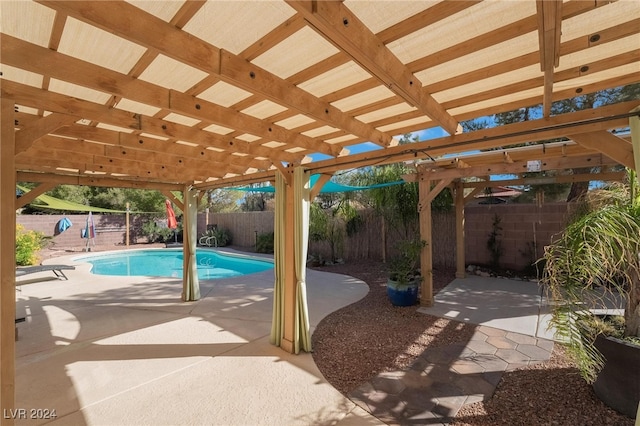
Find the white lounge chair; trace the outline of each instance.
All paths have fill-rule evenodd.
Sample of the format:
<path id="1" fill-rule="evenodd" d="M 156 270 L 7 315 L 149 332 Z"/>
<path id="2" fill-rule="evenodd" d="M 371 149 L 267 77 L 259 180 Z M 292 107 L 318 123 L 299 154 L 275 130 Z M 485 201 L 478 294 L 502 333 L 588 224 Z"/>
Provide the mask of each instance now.
<path id="1" fill-rule="evenodd" d="M 16 267 L 16 277 L 22 276 L 35 273 L 48 271 L 52 271 L 59 279 L 63 279 L 67 280 L 69 278 L 64 274 L 63 270 L 75 270 L 75 266 L 63 265 L 34 265 L 36 266 Z"/>

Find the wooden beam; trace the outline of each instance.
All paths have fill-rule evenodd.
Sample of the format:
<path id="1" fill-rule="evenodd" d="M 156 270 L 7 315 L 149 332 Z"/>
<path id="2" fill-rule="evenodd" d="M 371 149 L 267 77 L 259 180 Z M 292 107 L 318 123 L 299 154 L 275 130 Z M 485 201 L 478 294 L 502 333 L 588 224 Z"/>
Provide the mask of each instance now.
<path id="1" fill-rule="evenodd" d="M 386 149 L 357 154 L 352 154 L 347 157 L 320 161 L 314 163 L 308 169 L 315 173 L 333 172 L 346 168 L 354 168 L 373 164 L 386 164 L 401 161 L 427 158 L 426 153 L 433 157 L 451 153 L 487 149 L 508 144 L 512 144 L 545 140 L 564 136 L 568 134 L 574 134 L 604 130 L 621 126 L 623 122 L 628 122 L 628 118 L 619 118 L 615 116 L 627 114 L 630 109 L 637 106 L 637 102 L 631 101 L 599 108 L 580 111 L 527 122 L 518 123 L 409 144 L 396 146 Z"/>
<path id="2" fill-rule="evenodd" d="M 40 118 L 36 122 L 32 123 L 26 128 L 16 133 L 16 147 L 15 152 L 18 154 L 25 151 L 32 146 L 35 141 L 44 136 L 56 130 L 61 127 L 72 123 L 76 121 L 77 117 L 56 113 Z"/>
<path id="3" fill-rule="evenodd" d="M 183 201 L 176 197 L 171 191 L 165 190 L 161 190 L 160 192 L 173 202 L 184 214 L 185 210 Z"/>
<path id="4" fill-rule="evenodd" d="M 183 4 L 173 17 L 170 22 L 178 28 L 183 28 L 196 13 L 206 4 L 206 0 L 187 0 Z"/>
<path id="5" fill-rule="evenodd" d="M 226 188 L 234 186 L 245 185 L 262 182 L 273 181 L 277 169 L 267 171 L 259 172 L 233 177 L 209 181 L 195 184 L 194 187 L 201 190 L 222 188 Z"/>
<path id="6" fill-rule="evenodd" d="M 452 182 L 453 178 L 448 178 L 440 180 L 426 195 L 421 203 L 421 208 L 425 207 L 427 203 L 430 204 L 439 194 L 442 190 L 448 187 L 451 182 Z M 421 179 L 426 179 L 430 181 L 434 181 L 425 173 L 419 173 L 419 178 L 418 180 L 420 183 Z"/>
<path id="7" fill-rule="evenodd" d="M 415 60 L 408 65 L 411 71 L 415 73 L 459 58 L 477 51 L 497 45 L 514 37 L 514 34 L 526 34 L 537 29 L 538 21 L 537 16 L 533 15 L 517 21 L 509 23 L 490 32 L 474 37 L 472 44 L 465 40 L 453 46 L 448 46 L 443 50 L 437 51 L 425 57 Z M 605 3 L 603 2 L 572 1 L 563 7 L 563 17 L 567 18 L 588 12 Z M 539 61 L 539 57 L 536 51 L 532 56 L 529 63 L 525 66 L 534 64 Z M 581 45 L 588 44 L 588 37 L 586 36 L 579 39 Z M 621 30 L 623 26 L 626 31 L 633 30 L 637 31 L 637 27 L 634 29 L 626 28 L 628 25 L 617 25 Z M 494 73 L 489 73 L 484 75 L 498 75 L 505 71 Z M 520 67 L 512 67 L 507 70 L 510 71 Z M 567 54 L 563 45 L 562 54 Z"/>
<path id="8" fill-rule="evenodd" d="M 263 54 L 300 30 L 305 26 L 305 21 L 300 17 L 295 15 L 283 22 L 263 37 L 259 39 L 250 46 L 246 48 L 242 51 L 241 56 L 250 61 Z"/>
<path id="9" fill-rule="evenodd" d="M 119 178 L 115 178 L 111 176 L 94 176 L 46 173 L 20 172 L 17 173 L 17 180 L 23 182 L 51 182 L 59 185 L 63 184 L 85 186 L 127 188 L 164 190 L 182 190 L 183 186 L 176 183 L 156 182 L 147 180 L 149 179 L 139 180 L 125 177 Z"/>
<path id="10" fill-rule="evenodd" d="M 249 143 L 176 123 L 112 108 L 104 105 L 82 100 L 2 79 L 2 95 L 15 97 L 24 106 L 42 107 L 50 111 L 73 115 L 78 119 L 83 118 L 155 135 L 165 138 L 174 138 L 204 146 L 236 151 L 255 156 L 268 156 L 280 150 Z M 232 112 L 215 104 L 177 93 L 173 95 L 171 104 L 180 114 L 184 115 L 183 111 L 175 106 L 187 102 L 191 111 L 198 110 L 207 117 L 205 122 L 225 123 L 226 127 L 234 126 L 254 135 L 288 144 L 287 149 L 292 145 L 333 156 L 337 156 L 342 148 L 337 145 L 331 145 L 303 135 L 296 134 L 281 127 L 238 112 Z M 130 96 L 137 99 L 135 91 Z M 298 160 L 303 155 L 297 154 Z M 167 99 L 172 96 L 167 93 Z"/>
<path id="11" fill-rule="evenodd" d="M 470 167 L 470 165 L 458 157 L 456 157 L 454 161 L 456 169 L 457 168 L 466 168 Z"/>
<path id="12" fill-rule="evenodd" d="M 633 146 L 625 140 L 616 136 L 609 132 L 605 131 L 598 131 L 600 132 L 586 133 L 568 136 L 573 140 L 579 144 L 588 148 L 601 152 L 626 167 L 634 168 Z"/>
<path id="13" fill-rule="evenodd" d="M 255 159 L 255 156 L 267 156 L 273 153 L 270 148 L 262 147 L 251 147 L 249 143 L 231 138 L 223 138 L 219 135 L 212 134 L 211 143 L 206 145 L 202 143 L 196 147 L 157 139 L 141 135 L 115 131 L 84 125 L 74 125 L 59 129 L 53 134 L 68 137 L 100 141 L 100 142 L 150 152 L 160 152 L 169 155 L 188 157 L 195 157 L 208 162 L 222 162 L 238 166 L 251 167 L 259 169 L 269 169 L 271 161 Z M 246 156 L 239 156 L 213 150 L 207 149 L 208 146 L 224 149 L 228 149 L 233 145 L 235 153 L 250 154 Z M 288 156 L 285 152 L 277 154 L 287 161 L 299 160 L 300 156 L 296 155 Z"/>
<path id="14" fill-rule="evenodd" d="M 205 179 L 211 177 L 221 177 L 222 173 L 206 166 L 192 167 L 185 165 L 165 165 L 130 159 L 125 159 L 77 152 L 69 159 L 69 151 L 47 150 L 32 148 L 28 152 L 16 155 L 16 163 L 29 169 L 40 169 L 54 164 L 58 167 L 76 168 L 81 171 L 87 171 L 124 174 L 136 177 L 142 177 L 181 181 L 199 179 Z"/>
<path id="15" fill-rule="evenodd" d="M 132 5 L 122 2 L 103 2 L 79 3 L 74 1 L 50 0 L 39 0 L 39 2 L 53 9 L 142 45 L 159 50 L 165 55 L 213 75 L 219 75 L 222 80 L 243 88 L 253 93 L 258 93 L 277 103 L 295 109 L 304 114 L 367 139 L 375 143 L 386 146 L 393 141 L 392 137 L 365 123 L 359 121 L 320 99 L 236 55 L 213 46 Z M 156 36 L 163 33 L 163 37 Z"/>
<path id="16" fill-rule="evenodd" d="M 517 69 L 525 68 L 533 65 L 541 59 L 537 52 L 532 52 L 498 63 L 489 65 L 483 68 L 472 70 L 468 72 L 427 86 L 432 93 L 443 91 L 479 80 L 491 75 L 499 75 Z M 629 22 L 624 25 L 618 25 L 598 31 L 601 40 L 596 44 L 601 44 L 613 41 L 636 34 L 640 31 L 640 18 Z M 564 55 L 578 52 L 593 47 L 588 36 L 583 36 L 566 42 L 561 45 L 561 50 Z M 586 11 L 593 9 L 593 3 L 587 2 L 571 2 L 562 6 L 566 15 L 567 9 L 572 5 L 582 5 L 586 7 Z M 461 46 L 471 50 L 467 53 L 462 52 L 462 55 L 470 53 L 479 47 L 475 44 L 463 43 L 467 46 Z M 443 52 L 439 52 L 429 56 L 439 60 L 439 54 Z M 414 69 L 415 72 L 420 70 Z M 496 42 L 492 40 L 491 43 Z M 535 25 L 532 21 L 531 24 Z"/>
<path id="17" fill-rule="evenodd" d="M 440 179 L 449 179 L 465 177 L 475 177 L 487 175 L 512 174 L 516 174 L 523 173 L 528 171 L 528 161 L 520 161 L 512 163 L 501 163 L 475 166 L 466 168 L 425 170 L 423 173 L 429 176 L 431 180 Z M 548 158 L 542 161 L 540 167 L 540 171 L 575 168 L 580 167 L 592 167 L 615 164 L 616 163 L 604 155 L 595 153 L 593 154 L 569 157 L 564 157 Z M 533 156 L 530 160 L 537 160 Z"/>
<path id="18" fill-rule="evenodd" d="M 336 145 L 329 144 L 321 140 L 312 138 L 308 136 L 293 132 L 279 125 L 236 111 L 222 107 L 214 103 L 198 98 L 188 96 L 174 90 L 170 90 L 171 102 L 170 107 L 190 116 L 194 115 L 193 111 L 197 111 L 199 119 L 203 118 L 208 122 L 212 122 L 228 127 L 232 127 L 240 131 L 254 134 L 263 138 L 267 141 L 276 141 L 288 144 L 287 148 L 293 146 L 303 148 L 312 152 L 318 152 L 335 157 L 340 153 L 341 147 Z M 229 57 L 225 54 L 224 58 Z"/>
<path id="19" fill-rule="evenodd" d="M 512 164 L 517 161 L 524 161 L 535 158 L 542 159 L 583 155 L 599 153 L 596 151 L 585 147 L 567 139 L 566 141 L 555 142 L 523 146 L 486 151 L 464 155 L 458 158 L 466 163 L 470 166 L 474 166 L 505 163 Z M 455 160 L 448 158 L 439 158 L 434 161 L 431 160 L 427 161 L 427 166 L 433 168 L 450 168 L 455 165 Z"/>
<path id="20" fill-rule="evenodd" d="M 0 259 L 0 409 L 5 413 L 15 409 L 15 324 L 16 302 L 15 275 L 15 257 L 16 225 L 15 198 L 16 172 L 14 163 L 15 151 L 14 101 L 3 97 L 0 101 L 0 249 L 1 254 Z M 13 425 L 13 419 L 3 415 L 2 424 Z"/>
<path id="21" fill-rule="evenodd" d="M 283 177 L 287 183 L 287 184 L 291 184 L 286 180 L 290 177 L 290 175 L 287 168 L 290 166 L 290 163 L 285 166 L 282 162 L 276 161 L 271 164 L 278 170 L 279 170 Z"/>
<path id="22" fill-rule="evenodd" d="M 599 173 L 591 173 L 572 175 L 564 175 L 537 177 L 532 177 L 500 180 L 480 182 L 465 182 L 463 187 L 479 189 L 476 193 L 480 192 L 485 188 L 500 186 L 512 186 L 548 184 L 561 183 L 567 183 L 591 181 L 619 181 L 623 180 L 625 176 L 625 172 L 603 172 Z M 466 198 L 471 197 L 470 193 Z"/>
<path id="23" fill-rule="evenodd" d="M 527 106 L 542 104 L 542 95 L 535 95 L 525 99 L 519 99 L 513 102 L 491 103 L 483 103 L 483 106 L 474 110 L 469 110 L 455 116 L 461 121 L 471 120 L 481 117 L 515 110 Z M 400 134 L 407 132 L 413 131 L 417 128 L 425 129 L 432 125 L 431 121 L 416 122 L 415 120 L 423 116 L 413 112 L 409 112 L 392 117 L 394 118 L 389 117 L 371 122 L 374 126 L 379 127 L 388 126 L 400 121 L 409 120 L 413 120 L 412 125 L 395 129 L 394 131 Z M 626 74 L 617 76 L 608 80 L 603 80 L 579 87 L 583 93 L 591 93 L 625 85 L 637 83 L 637 73 L 630 71 Z M 571 87 L 563 90 L 555 91 L 553 94 L 554 101 L 575 97 L 575 88 Z M 475 94 L 468 97 L 452 101 L 452 103 L 461 103 L 468 102 L 468 98 L 478 98 Z M 446 102 L 442 104 L 447 108 L 452 108 L 450 102 Z M 621 120 L 617 127 L 625 127 Z M 491 96 L 496 96 L 496 92 Z"/>
<path id="24" fill-rule="evenodd" d="M 293 141 L 294 145 L 331 155 L 337 155 L 339 147 L 333 146 L 303 135 L 292 140 L 291 132 L 272 123 L 267 123 L 252 116 L 173 90 L 137 79 L 78 59 L 4 34 L 0 34 L 0 44 L 3 59 L 9 64 L 33 72 L 46 75 L 75 84 L 158 107 L 162 109 L 191 117 L 202 121 L 201 126 L 205 127 L 212 123 L 242 130 L 272 140 L 291 143 Z M 221 138 L 225 141 L 216 147 L 230 149 L 228 138 Z M 251 146 L 248 142 L 238 140 L 234 143 L 239 150 L 242 145 Z M 28 57 L 38 57 L 39 61 L 29 61 Z M 263 151 L 260 155 L 266 155 Z"/>
<path id="25" fill-rule="evenodd" d="M 540 52 L 540 60 L 541 70 L 544 74 L 543 105 L 543 116 L 548 117 L 550 114 L 554 80 L 554 68 L 559 65 L 560 43 L 562 16 L 562 1 L 554 0 L 536 0 L 538 20 L 538 28 Z"/>
<path id="26" fill-rule="evenodd" d="M 307 0 L 302 1 L 290 0 L 286 2 L 303 16 L 317 32 L 341 50 L 345 52 L 364 69 L 381 81 L 384 85 L 409 104 L 416 107 L 436 122 L 449 133 L 453 134 L 461 132 L 458 122 L 423 88 L 421 83 L 378 37 L 345 6 L 339 2 Z"/>
<path id="27" fill-rule="evenodd" d="M 389 146 L 398 143 L 391 136 L 378 130 L 369 124 L 359 121 L 330 104 L 311 95 L 307 92 L 253 64 L 228 52 L 223 51 L 221 57 L 220 73 L 221 79 L 253 93 L 257 93 L 273 101 L 291 108 L 317 120 L 366 139 L 383 147 Z"/>
<path id="28" fill-rule="evenodd" d="M 23 195 L 15 201 L 15 206 L 16 210 L 21 208 L 34 201 L 37 197 L 54 188 L 59 185 L 52 182 L 47 182 L 45 183 L 41 183 L 31 190 Z"/>
<path id="29" fill-rule="evenodd" d="M 64 157 L 66 153 L 72 153 L 75 161 L 80 153 L 92 156 L 105 157 L 112 159 L 131 160 L 153 167 L 160 165 L 162 169 L 169 167 L 185 168 L 192 171 L 200 170 L 210 176 L 222 177 L 227 173 L 243 173 L 250 167 L 236 165 L 233 159 L 226 159 L 219 155 L 208 155 L 188 156 L 166 153 L 161 150 L 152 152 L 138 149 L 132 142 L 131 147 L 109 145 L 87 141 L 73 140 L 52 135 L 48 135 L 35 142 L 31 149 L 23 153 L 18 157 L 34 156 L 30 153 L 38 152 L 47 154 L 40 159 L 45 163 L 49 159 L 56 158 L 60 156 Z M 175 144 L 166 141 L 165 146 L 170 147 Z M 200 158 L 205 156 L 209 157 L 207 161 Z M 228 153 L 225 157 L 232 157 Z M 196 150 L 195 154 L 200 152 Z"/>
<path id="30" fill-rule="evenodd" d="M 74 1 L 37 1 L 50 8 L 82 21 L 88 22 L 108 32 L 122 36 L 146 47 L 156 50 L 173 59 L 187 63 L 194 67 L 208 73 L 213 64 L 219 63 L 219 50 L 202 40 L 185 32 L 179 30 L 176 26 L 145 12 L 133 6 L 128 6 L 122 2 L 104 2 L 104 6 L 85 4 L 79 4 Z"/>
<path id="31" fill-rule="evenodd" d="M 485 186 L 478 186 L 474 188 L 473 188 L 471 192 L 464 196 L 464 202 L 465 204 L 475 199 L 475 195 L 476 195 L 481 192 L 487 187 Z M 489 182 L 489 179 L 486 179 L 485 183 Z M 466 187 L 463 183 L 463 187 L 466 188 Z"/>
<path id="32" fill-rule="evenodd" d="M 388 44 L 444 19 L 463 11 L 479 3 L 482 0 L 475 0 L 469 1 L 460 0 L 452 2 L 441 2 L 433 5 L 421 12 L 405 19 L 398 23 L 389 27 L 377 34 L 377 38 L 381 40 L 384 44 Z"/>
<path id="33" fill-rule="evenodd" d="M 332 175 L 330 174 L 321 174 L 320 176 L 312 188 L 311 188 L 309 196 L 309 200 L 312 201 L 316 198 L 325 184 L 331 179 Z"/>

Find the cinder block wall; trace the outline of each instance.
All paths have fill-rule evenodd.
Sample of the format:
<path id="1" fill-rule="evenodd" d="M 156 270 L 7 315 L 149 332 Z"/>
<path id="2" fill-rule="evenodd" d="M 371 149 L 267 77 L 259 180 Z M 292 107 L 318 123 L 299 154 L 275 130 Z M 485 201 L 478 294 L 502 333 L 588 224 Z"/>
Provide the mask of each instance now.
<path id="1" fill-rule="evenodd" d="M 490 252 L 486 245 L 493 228 L 493 222 L 496 215 L 500 218 L 501 231 L 498 238 L 502 243 L 504 253 L 500 260 L 500 265 L 505 268 L 519 270 L 527 267 L 532 258 L 537 259 L 541 258 L 544 252 L 544 247 L 552 241 L 553 236 L 563 231 L 571 210 L 571 205 L 564 203 L 552 203 L 539 206 L 533 204 L 471 205 L 465 207 L 465 247 L 467 264 L 486 265 L 490 264 Z"/>
<path id="2" fill-rule="evenodd" d="M 67 249 L 76 249 L 85 247 L 87 240 L 81 237 L 81 230 L 86 227 L 87 214 L 79 215 L 16 215 L 17 224 L 23 225 L 25 229 L 42 232 L 46 236 L 52 237 L 54 248 Z M 108 214 L 104 215 L 94 214 L 93 219 L 96 231 L 95 242 L 96 246 L 104 247 L 121 245 L 125 245 L 126 227 L 126 218 L 124 214 Z M 146 243 L 147 239 L 140 234 L 139 227 L 143 218 L 131 216 L 130 237 L 130 244 Z M 58 232 L 58 223 L 65 217 L 71 221 L 72 226 L 63 232 Z"/>

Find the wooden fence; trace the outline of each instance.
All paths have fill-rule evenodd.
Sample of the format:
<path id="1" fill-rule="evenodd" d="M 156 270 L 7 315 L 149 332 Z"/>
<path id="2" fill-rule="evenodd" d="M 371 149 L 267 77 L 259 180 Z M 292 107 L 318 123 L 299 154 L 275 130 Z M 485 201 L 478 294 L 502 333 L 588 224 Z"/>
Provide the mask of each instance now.
<path id="1" fill-rule="evenodd" d="M 487 241 L 496 217 L 500 219 L 499 239 L 502 245 L 501 267 L 518 270 L 527 268 L 543 255 L 545 245 L 549 244 L 554 236 L 563 230 L 572 209 L 569 203 L 551 203 L 540 206 L 515 204 L 499 205 L 470 205 L 465 208 L 466 221 L 465 228 L 465 252 L 467 264 L 486 265 L 490 262 L 490 253 L 487 247 Z M 403 237 L 383 223 L 383 219 L 372 210 L 359 211 L 362 225 L 353 235 L 346 235 L 336 249 L 336 256 L 345 260 L 370 259 L 383 261 L 394 256 L 394 245 Z M 254 251 L 257 235 L 273 232 L 274 211 L 261 212 L 210 213 L 208 219 L 204 213 L 198 215 L 198 235 L 206 231 L 208 225 L 215 225 L 228 231 L 232 238 L 231 244 L 249 251 Z M 51 237 L 58 248 L 79 248 L 87 243 L 80 235 L 81 228 L 85 226 L 87 215 L 17 215 L 17 222 L 27 229 L 39 231 Z M 433 217 L 433 258 L 435 267 L 455 268 L 456 253 L 454 212 L 434 212 Z M 125 241 L 125 215 L 101 215 L 95 214 L 96 235 L 95 244 L 105 247 L 123 245 Z M 153 218 L 137 216 L 131 219 L 130 239 L 132 244 L 147 242 L 141 232 L 141 225 Z M 309 254 L 327 259 L 331 259 L 331 250 L 328 242 L 310 242 Z M 56 231 L 59 222 L 65 216 L 73 222 L 72 228 L 61 233 Z"/>
<path id="2" fill-rule="evenodd" d="M 529 268 L 533 262 L 543 255 L 545 245 L 549 244 L 554 236 L 563 230 L 571 210 L 571 205 L 564 203 L 550 203 L 539 206 L 531 204 L 481 205 L 470 205 L 465 207 L 465 256 L 467 264 L 488 265 L 490 261 L 490 252 L 486 245 L 496 216 L 500 219 L 499 239 L 502 245 L 503 253 L 500 264 L 504 268 L 519 270 Z M 384 260 L 394 256 L 394 246 L 402 237 L 384 225 L 381 217 L 371 210 L 364 210 L 359 212 L 364 224 L 355 234 L 344 237 L 342 243 L 337 246 L 336 255 L 346 261 L 360 259 Z M 262 233 L 273 232 L 273 212 L 223 213 L 210 214 L 209 223 L 214 223 L 229 230 L 233 237 L 232 244 L 249 249 L 255 247 L 256 236 Z M 432 217 L 433 247 L 434 266 L 441 268 L 454 268 L 456 263 L 455 216 L 453 212 L 434 212 Z M 316 242 L 311 241 L 309 247 L 309 254 L 327 259 L 331 259 L 331 249 L 326 241 Z"/>
<path id="3" fill-rule="evenodd" d="M 345 235 L 343 240 L 337 244 L 336 251 L 337 257 L 345 260 L 366 259 L 382 260 L 394 256 L 394 246 L 401 237 L 396 232 L 384 226 L 382 217 L 372 210 L 361 210 L 359 214 L 363 224 L 354 235 Z M 274 214 L 271 210 L 264 212 L 218 213 L 209 213 L 209 225 L 216 225 L 229 231 L 232 237 L 232 245 L 252 249 L 255 245 L 257 236 L 264 233 L 273 232 Z M 455 267 L 455 225 L 453 213 L 437 213 L 433 215 L 434 231 L 434 264 L 446 267 Z M 331 249 L 329 243 L 325 241 L 310 241 L 308 254 L 325 259 L 331 259 Z"/>
<path id="4" fill-rule="evenodd" d="M 257 236 L 261 234 L 273 232 L 274 226 L 274 211 L 264 211 L 262 212 L 217 213 L 210 213 L 208 224 L 211 226 L 215 225 L 219 228 L 223 228 L 228 231 L 231 236 L 231 245 L 247 248 L 254 248 L 256 243 Z"/>

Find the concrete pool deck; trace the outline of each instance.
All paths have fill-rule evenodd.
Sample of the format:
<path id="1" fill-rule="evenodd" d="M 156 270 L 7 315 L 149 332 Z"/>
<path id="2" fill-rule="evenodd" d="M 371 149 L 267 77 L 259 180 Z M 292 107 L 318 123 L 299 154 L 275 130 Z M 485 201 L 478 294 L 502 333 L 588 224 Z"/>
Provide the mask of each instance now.
<path id="1" fill-rule="evenodd" d="M 164 278 L 116 277 L 91 275 L 88 264 L 76 264 L 76 269 L 67 273 L 69 280 L 23 280 L 17 291 L 17 317 L 26 317 L 26 322 L 19 324 L 19 339 L 16 343 L 16 409 L 55 410 L 55 420 L 18 420 L 17 424 L 130 425 L 204 424 L 211 425 L 337 424 L 343 425 L 383 424 L 341 394 L 325 381 L 309 354 L 290 355 L 269 343 L 271 320 L 273 272 L 269 271 L 231 279 L 201 281 L 201 301 L 185 303 L 180 300 L 181 280 Z M 368 291 L 367 285 L 353 277 L 308 270 L 308 299 L 312 329 L 328 314 L 365 296 Z M 54 258 L 55 263 L 75 264 L 71 259 L 77 255 Z"/>

